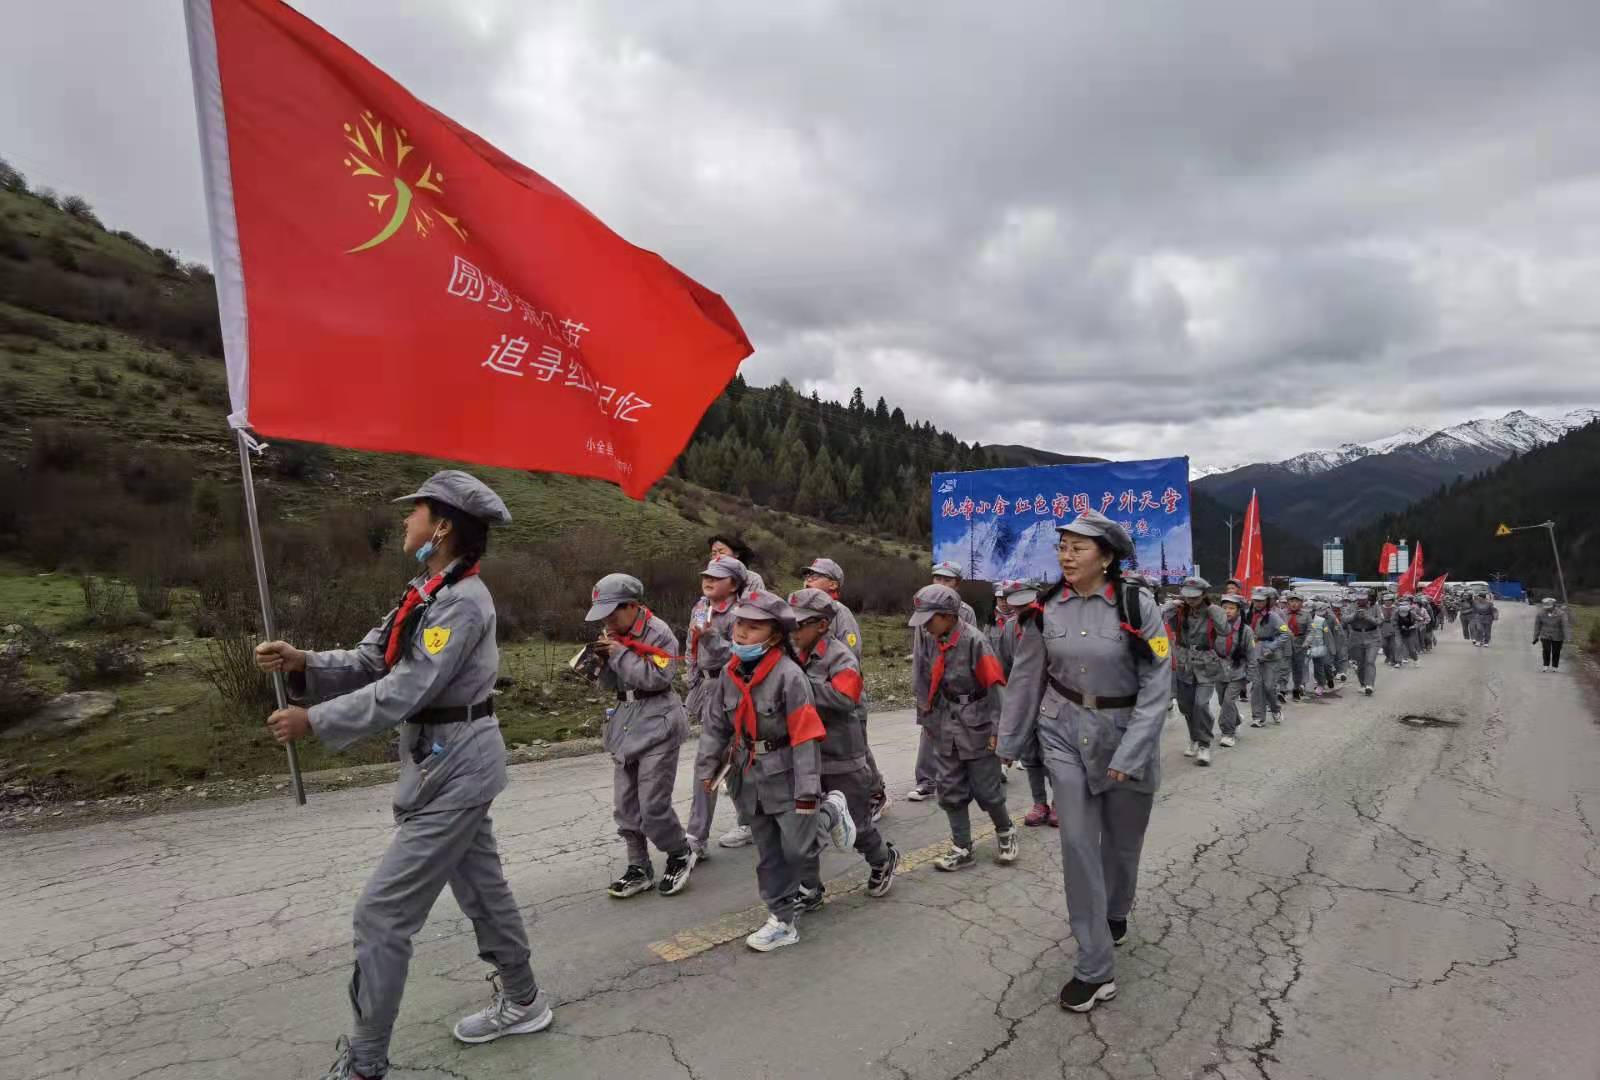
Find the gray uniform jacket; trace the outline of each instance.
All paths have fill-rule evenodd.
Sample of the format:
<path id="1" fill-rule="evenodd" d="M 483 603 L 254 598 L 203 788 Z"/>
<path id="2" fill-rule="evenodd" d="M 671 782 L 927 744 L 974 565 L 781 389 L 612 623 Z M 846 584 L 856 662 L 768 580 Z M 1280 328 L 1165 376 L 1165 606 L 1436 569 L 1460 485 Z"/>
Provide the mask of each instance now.
<path id="1" fill-rule="evenodd" d="M 854 655 L 858 662 L 862 659 L 862 644 L 860 627 L 856 618 L 849 608 L 835 599 L 835 613 L 830 622 L 830 637 L 843 643 Z"/>
<path id="2" fill-rule="evenodd" d="M 982 629 L 975 611 L 968 602 L 962 601 L 961 605 L 959 618 L 961 622 L 976 629 Z"/>
<path id="3" fill-rule="evenodd" d="M 1172 643 L 1173 677 L 1199 683 L 1216 683 L 1222 681 L 1227 658 L 1233 645 L 1225 612 L 1217 604 L 1193 610 L 1179 602 L 1168 607 L 1162 614 Z"/>
<path id="4" fill-rule="evenodd" d="M 1388 639 L 1395 637 L 1399 632 L 1395 617 L 1397 609 L 1380 609 L 1378 617 L 1380 639 Z"/>
<path id="5" fill-rule="evenodd" d="M 1480 597 L 1473 600 L 1471 609 L 1474 617 L 1481 622 L 1491 622 L 1498 619 L 1498 610 L 1496 605 L 1488 599 Z"/>
<path id="6" fill-rule="evenodd" d="M 462 723 L 419 726 L 408 721 L 423 709 L 478 705 L 491 697 L 497 678 L 496 612 L 489 590 L 475 575 L 438 591 L 427 605 L 413 637 L 392 669 L 385 671 L 384 658 L 395 609 L 353 649 L 307 652 L 305 672 L 290 675 L 290 688 L 297 700 L 313 702 L 309 710 L 310 724 L 317 737 L 335 749 L 343 749 L 363 737 L 399 728 L 401 773 L 392 799 L 396 814 L 473 808 L 489 802 L 506 786 L 505 745 L 493 713 Z M 419 766 L 409 752 L 421 734 L 435 750 Z M 411 583 L 420 590 L 430 578 L 422 576 Z"/>
<path id="7" fill-rule="evenodd" d="M 814 701 L 826 732 L 821 744 L 821 772 L 826 775 L 856 772 L 867 765 L 867 747 L 860 666 L 853 653 L 840 642 L 823 639 L 805 661 L 803 669 L 811 684 Z"/>
<path id="8" fill-rule="evenodd" d="M 1358 607 L 1351 609 L 1343 622 L 1350 646 L 1378 645 L 1380 641 L 1380 627 L 1381 619 L 1379 611 L 1370 606 L 1364 609 Z"/>
<path id="9" fill-rule="evenodd" d="M 1536 616 L 1533 640 L 1566 641 L 1568 637 L 1565 612 L 1560 609 L 1549 611 L 1540 611 Z"/>
<path id="10" fill-rule="evenodd" d="M 951 633 L 953 644 L 945 651 L 938 696 L 929 701 L 932 676 L 941 644 L 931 633 L 919 633 L 913 660 L 913 691 L 916 696 L 917 721 L 940 754 L 969 761 L 993 752 L 988 744 L 997 733 L 1005 676 L 997 656 L 982 632 L 969 624 L 958 623 Z"/>
<path id="11" fill-rule="evenodd" d="M 679 668 L 679 640 L 664 621 L 642 608 L 630 635 L 641 643 L 666 651 L 667 656 L 642 655 L 615 642 L 598 681 L 603 688 L 614 691 L 640 691 L 656 695 L 632 701 L 618 701 L 612 716 L 607 720 L 602 745 L 618 764 L 629 764 L 654 751 L 679 745 L 689 733 L 687 714 L 672 684 Z"/>
<path id="12" fill-rule="evenodd" d="M 815 802 L 820 796 L 821 738 L 813 738 L 796 745 L 783 745 L 752 756 L 749 747 L 734 743 L 735 719 L 742 691 L 726 673 L 720 681 L 719 708 L 708 709 L 697 748 L 696 776 L 699 781 L 714 777 L 734 744 L 734 767 L 729 773 L 728 787 L 741 811 L 753 811 L 758 798 L 765 812 L 773 814 L 794 810 L 798 801 Z M 809 678 L 792 659 L 784 655 L 766 677 L 750 691 L 757 714 L 757 737 L 763 741 L 788 741 L 792 725 L 803 726 L 809 717 L 820 727 Z"/>
<path id="13" fill-rule="evenodd" d="M 1293 642 L 1293 648 L 1298 651 L 1306 649 L 1306 639 L 1311 627 L 1313 615 L 1309 609 L 1303 606 L 1300 611 L 1295 612 L 1285 609 L 1284 620 L 1288 626 Z"/>
<path id="14" fill-rule="evenodd" d="M 1287 618 L 1284 612 L 1272 605 L 1261 611 L 1251 610 L 1246 617 L 1250 627 L 1256 647 L 1254 658 L 1258 663 L 1289 659 L 1292 643 Z"/>
<path id="15" fill-rule="evenodd" d="M 732 655 L 731 633 L 735 621 L 734 610 L 738 600 L 730 598 L 715 606 L 703 596 L 692 608 L 689 631 L 689 663 L 687 675 L 688 694 L 686 703 L 689 711 L 703 723 L 708 711 L 716 708 L 716 689 L 723 671 Z"/>
<path id="16" fill-rule="evenodd" d="M 1247 678 L 1255 655 L 1255 636 L 1241 613 L 1240 617 L 1229 622 L 1229 635 L 1232 640 L 1232 650 L 1222 659 L 1222 673 L 1221 682 L 1237 682 Z"/>
<path id="17" fill-rule="evenodd" d="M 999 752 L 1004 759 L 1017 760 L 1041 728 L 1075 749 L 1082 762 L 1089 791 L 1099 795 L 1116 784 L 1106 773 L 1111 768 L 1130 777 L 1121 785 L 1133 791 L 1154 792 L 1160 784 L 1160 736 L 1172 694 L 1170 644 L 1154 598 L 1140 591 L 1141 634 L 1156 651 L 1152 661 L 1134 658 L 1118 621 L 1115 594 L 1110 591 L 1082 598 L 1067 587 L 1043 603 L 1043 616 L 1028 619 L 1018 643 L 1002 719 Z M 1078 693 L 1105 697 L 1136 697 L 1132 707 L 1094 709 L 1071 702 L 1050 685 L 1048 676 Z"/>
<path id="18" fill-rule="evenodd" d="M 1018 629 L 1017 618 L 1013 615 L 1001 622 L 992 624 L 984 630 L 984 634 L 996 656 L 1000 661 L 1003 670 L 1008 676 L 1014 660 Z"/>

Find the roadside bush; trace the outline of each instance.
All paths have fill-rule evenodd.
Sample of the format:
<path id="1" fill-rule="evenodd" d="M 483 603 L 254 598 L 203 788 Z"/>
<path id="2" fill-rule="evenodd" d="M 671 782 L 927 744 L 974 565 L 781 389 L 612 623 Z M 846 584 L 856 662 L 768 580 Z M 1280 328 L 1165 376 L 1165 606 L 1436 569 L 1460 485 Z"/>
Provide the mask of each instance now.
<path id="1" fill-rule="evenodd" d="M 227 702 L 242 706 L 269 709 L 276 703 L 271 678 L 256 667 L 253 650 L 258 642 L 257 635 L 235 630 L 206 642 L 205 655 L 198 665 L 202 675 Z M 252 725 L 259 722 L 259 718 L 251 714 L 249 721 Z"/>
<path id="2" fill-rule="evenodd" d="M 28 651 L 19 641 L 0 645 L 0 728 L 24 718 L 44 703 L 44 696 L 37 686 L 27 679 L 24 664 Z"/>
<path id="3" fill-rule="evenodd" d="M 92 463 L 104 462 L 109 456 L 110 444 L 104 435 L 92 429 L 55 421 L 42 421 L 34 426 L 30 459 L 33 468 L 66 471 L 81 469 Z"/>
<path id="4" fill-rule="evenodd" d="M 136 542 L 129 551 L 127 572 L 133 587 L 138 608 L 153 619 L 163 619 L 170 616 L 173 608 L 172 582 L 182 578 L 182 559 L 174 557 L 175 551 L 156 537 L 149 537 Z M 187 556 L 187 550 L 179 549 L 183 556 Z"/>
<path id="5" fill-rule="evenodd" d="M 307 480 L 319 478 L 329 467 L 330 459 L 327 449 L 317 444 L 290 442 L 278 442 L 271 445 L 268 452 L 268 459 L 272 472 L 279 477 L 290 480 Z"/>
<path id="6" fill-rule="evenodd" d="M 137 649 L 129 644 L 107 643 L 93 649 L 81 649 L 68 651 L 60 666 L 72 690 L 78 690 L 106 684 L 130 681 L 140 677 L 143 670 L 142 660 Z"/>
<path id="7" fill-rule="evenodd" d="M 123 487 L 130 494 L 149 504 L 162 505 L 178 503 L 187 504 L 193 483 L 193 467 L 190 457 L 182 452 L 151 448 L 141 448 L 127 454 L 120 463 L 118 470 Z"/>
<path id="8" fill-rule="evenodd" d="M 118 629 L 149 624 L 150 618 L 137 607 L 135 591 L 126 583 L 117 579 L 86 574 L 79 578 L 85 605 L 84 624 L 100 629 Z"/>

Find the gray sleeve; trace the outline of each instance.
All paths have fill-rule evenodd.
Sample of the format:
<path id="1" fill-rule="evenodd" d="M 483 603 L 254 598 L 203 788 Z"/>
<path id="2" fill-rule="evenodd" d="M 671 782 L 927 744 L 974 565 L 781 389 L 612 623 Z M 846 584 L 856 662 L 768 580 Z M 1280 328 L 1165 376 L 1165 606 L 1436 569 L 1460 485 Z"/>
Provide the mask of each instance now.
<path id="1" fill-rule="evenodd" d="M 707 672 L 716 671 L 726 667 L 732 655 L 732 640 L 727 634 L 709 626 L 699 637 L 696 655 L 696 663 L 701 670 Z"/>
<path id="2" fill-rule="evenodd" d="M 429 705 L 451 681 L 468 657 L 477 650 L 486 625 L 477 603 L 443 599 L 430 609 L 428 622 L 432 628 L 448 630 L 448 637 L 437 653 L 415 641 L 390 672 L 354 690 L 311 707 L 309 714 L 311 725 L 318 738 L 335 749 L 343 749 L 365 736 L 393 729 Z"/>
<path id="3" fill-rule="evenodd" d="M 609 654 L 607 669 L 614 675 L 618 688 L 630 690 L 654 691 L 670 688 L 677 669 L 677 661 L 662 657 L 641 655 L 618 643 L 614 643 Z M 676 655 L 676 641 L 649 640 L 656 636 L 647 630 L 641 639 L 647 644 L 666 649 Z"/>
<path id="4" fill-rule="evenodd" d="M 821 796 L 820 749 L 822 739 L 812 739 L 791 747 L 795 800 L 819 800 Z M 786 669 L 783 686 L 785 716 L 790 717 L 805 708 L 816 709 L 810 680 L 795 665 L 784 665 Z"/>
<path id="5" fill-rule="evenodd" d="M 1141 780 L 1147 775 L 1152 758 L 1159 753 L 1159 744 L 1171 694 L 1171 676 L 1170 641 L 1166 641 L 1166 628 L 1159 618 L 1153 602 L 1141 596 L 1142 636 L 1156 647 L 1154 662 L 1136 661 L 1139 689 L 1130 723 L 1120 742 L 1108 768 Z M 1159 638 L 1165 645 L 1155 644 Z"/>
<path id="6" fill-rule="evenodd" d="M 306 671 L 292 674 L 289 680 L 290 693 L 298 700 L 314 703 L 322 702 L 367 685 L 384 674 L 384 659 L 387 631 L 396 611 L 391 611 L 387 617 L 367 634 L 354 649 L 306 652 Z"/>
<path id="7" fill-rule="evenodd" d="M 1040 621 L 1030 621 L 1017 642 L 1000 718 L 997 752 L 1003 759 L 1016 760 L 1034 736 L 1046 680 L 1046 655 Z"/>
<path id="8" fill-rule="evenodd" d="M 703 714 L 702 729 L 697 746 L 695 776 L 697 782 L 713 778 L 721 766 L 732 738 L 732 719 L 719 698 L 713 706 L 708 706 Z M 714 686 L 713 692 L 720 694 L 721 686 Z"/>

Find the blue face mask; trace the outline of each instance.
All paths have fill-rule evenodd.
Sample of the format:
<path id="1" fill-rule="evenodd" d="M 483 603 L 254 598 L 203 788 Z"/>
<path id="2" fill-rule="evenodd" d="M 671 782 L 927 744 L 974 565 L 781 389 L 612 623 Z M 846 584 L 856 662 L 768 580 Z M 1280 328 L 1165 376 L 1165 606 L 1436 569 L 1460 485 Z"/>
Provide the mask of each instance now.
<path id="1" fill-rule="evenodd" d="M 761 643 L 749 645 L 736 644 L 731 647 L 735 656 L 742 661 L 755 661 L 763 657 L 770 649 L 770 643 Z"/>
<path id="2" fill-rule="evenodd" d="M 430 537 L 415 553 L 414 557 L 419 564 L 426 564 L 431 555 L 437 551 L 436 538 Z"/>

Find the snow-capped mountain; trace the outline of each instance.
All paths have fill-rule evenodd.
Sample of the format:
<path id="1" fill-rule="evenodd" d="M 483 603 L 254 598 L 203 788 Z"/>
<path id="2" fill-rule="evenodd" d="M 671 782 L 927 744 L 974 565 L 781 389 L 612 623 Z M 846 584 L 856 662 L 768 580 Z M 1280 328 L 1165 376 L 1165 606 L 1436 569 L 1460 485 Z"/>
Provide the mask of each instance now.
<path id="1" fill-rule="evenodd" d="M 1557 441 L 1567 432 L 1600 419 L 1600 410 L 1579 409 L 1555 418 L 1540 418 L 1517 409 L 1497 419 L 1476 419 L 1438 430 L 1410 426 L 1391 436 L 1364 443 L 1345 443 L 1335 449 L 1313 450 L 1269 464 L 1301 476 L 1313 476 L 1366 457 L 1408 449 L 1443 462 L 1465 454 L 1493 454 L 1502 457 L 1524 452 Z M 1237 464 L 1220 466 L 1192 467 L 1191 480 L 1224 474 L 1247 466 Z"/>

